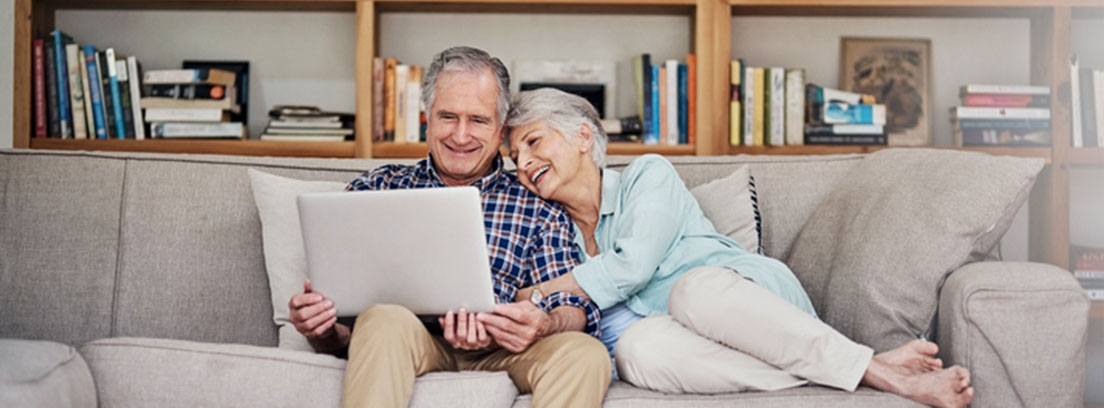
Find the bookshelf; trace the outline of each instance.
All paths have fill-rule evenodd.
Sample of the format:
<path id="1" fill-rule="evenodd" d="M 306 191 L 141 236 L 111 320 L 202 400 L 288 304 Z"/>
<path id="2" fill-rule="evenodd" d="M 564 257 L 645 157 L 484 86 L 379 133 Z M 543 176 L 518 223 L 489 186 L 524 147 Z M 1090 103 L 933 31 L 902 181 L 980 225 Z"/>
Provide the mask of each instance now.
<path id="1" fill-rule="evenodd" d="M 850 18 L 855 17 L 892 19 L 906 17 L 1001 19 L 1020 19 L 1029 27 L 1026 62 L 1016 69 L 1026 72 L 1030 84 L 1051 86 L 1053 147 L 1033 148 L 935 146 L 993 154 L 1043 158 L 1050 164 L 1039 179 L 1031 201 L 1031 259 L 1068 267 L 1069 239 L 1069 167 L 1104 167 L 1104 149 L 1075 149 L 1070 147 L 1070 116 L 1067 63 L 1071 52 L 1071 23 L 1077 19 L 1104 18 L 1104 0 L 536 0 L 164 0 L 15 0 L 13 146 L 18 148 L 83 150 L 144 151 L 151 152 L 333 157 L 423 157 L 425 144 L 377 143 L 370 139 L 372 80 L 372 60 L 394 40 L 381 32 L 381 18 L 391 13 L 459 13 L 462 18 L 481 14 L 560 15 L 594 16 L 613 15 L 676 16 L 690 22 L 685 28 L 689 44 L 677 44 L 697 56 L 697 143 L 689 146 L 651 146 L 611 143 L 609 153 L 628 155 L 651 153 L 670 155 L 776 154 L 789 155 L 865 153 L 880 149 L 867 146 L 779 146 L 755 147 L 728 145 L 728 63 L 740 50 L 733 50 L 734 17 L 753 16 Z M 32 138 L 31 40 L 46 35 L 54 28 L 56 11 L 77 9 L 185 11 L 202 10 L 245 10 L 287 12 L 332 11 L 352 14 L 355 21 L 354 38 L 356 141 L 301 143 L 217 140 L 64 140 Z M 932 86 L 955 87 L 961 84 L 936 83 Z M 838 65 L 833 58 L 823 64 Z"/>

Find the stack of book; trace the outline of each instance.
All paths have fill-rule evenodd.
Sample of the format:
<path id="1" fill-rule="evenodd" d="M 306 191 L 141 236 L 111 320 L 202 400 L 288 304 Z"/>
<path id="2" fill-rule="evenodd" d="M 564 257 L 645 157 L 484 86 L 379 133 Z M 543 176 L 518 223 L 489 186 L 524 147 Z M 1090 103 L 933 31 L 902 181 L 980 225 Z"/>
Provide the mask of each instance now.
<path id="1" fill-rule="evenodd" d="M 1095 301 L 1104 301 L 1104 248 L 1075 247 L 1071 248 L 1073 258 L 1074 274 L 1081 284 L 1089 298 Z"/>
<path id="2" fill-rule="evenodd" d="M 729 141 L 732 146 L 763 146 L 800 145 L 804 144 L 806 99 L 805 88 L 805 70 L 800 68 L 764 67 L 747 66 L 741 58 L 730 62 L 730 122 Z"/>
<path id="3" fill-rule="evenodd" d="M 805 128 L 804 140 L 806 144 L 855 145 L 887 145 L 887 139 L 885 130 L 886 118 L 886 105 L 877 103 L 873 95 L 856 93 L 818 86 L 810 83 L 805 88 L 807 124 Z"/>
<path id="4" fill-rule="evenodd" d="M 1002 85 L 983 85 L 971 84 L 960 87 L 961 106 L 952 107 L 950 115 L 956 144 L 960 146 L 1047 146 L 1051 145 L 1050 116 L 1050 88 L 1042 86 Z"/>
<path id="5" fill-rule="evenodd" d="M 146 97 L 141 98 L 141 105 L 145 110 L 145 120 L 149 126 L 151 138 L 244 138 L 247 130 L 241 121 L 230 121 L 230 113 L 239 111 L 240 107 L 236 102 L 236 77 L 233 72 L 210 68 L 190 68 L 182 69 L 146 70 L 143 80 Z"/>
<path id="6" fill-rule="evenodd" d="M 687 145 L 696 143 L 696 88 L 696 58 L 694 54 L 689 54 L 684 61 L 669 59 L 654 65 L 650 53 L 643 53 L 633 57 L 632 61 L 637 113 L 641 123 L 641 139 L 644 144 L 653 145 Z"/>
<path id="7" fill-rule="evenodd" d="M 1071 85 L 1072 143 L 1073 147 L 1104 147 L 1104 70 L 1094 69 L 1080 66 L 1078 57 L 1074 55 L 1071 59 Z"/>
<path id="8" fill-rule="evenodd" d="M 326 112 L 314 106 L 300 106 L 278 105 L 269 111 L 270 120 L 266 129 L 260 137 L 261 140 L 290 141 L 318 141 L 337 142 L 353 139 L 354 129 L 354 115 L 346 113 Z"/>
<path id="9" fill-rule="evenodd" d="M 421 93 L 423 70 L 421 66 L 403 64 L 392 58 L 375 58 L 373 76 L 373 141 L 388 141 L 396 143 L 416 143 L 424 140 L 425 116 L 421 101 Z"/>
<path id="10" fill-rule="evenodd" d="M 78 45 L 70 35 L 55 29 L 48 38 L 35 39 L 32 44 L 34 121 L 34 138 L 108 139 L 145 139 L 141 110 L 136 102 L 140 97 L 141 66 L 135 57 L 120 55 L 112 48 L 101 50 L 92 45 Z"/>

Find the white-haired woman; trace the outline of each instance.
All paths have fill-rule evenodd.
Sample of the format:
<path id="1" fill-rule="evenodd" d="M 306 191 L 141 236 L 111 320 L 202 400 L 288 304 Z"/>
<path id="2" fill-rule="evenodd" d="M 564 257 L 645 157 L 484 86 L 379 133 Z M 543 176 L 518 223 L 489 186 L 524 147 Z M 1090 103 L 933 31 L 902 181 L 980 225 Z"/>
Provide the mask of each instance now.
<path id="1" fill-rule="evenodd" d="M 961 408 L 971 401 L 973 394 L 968 371 L 961 367 L 942 368 L 935 343 L 917 340 L 876 356 L 871 348 L 851 341 L 818 319 L 808 297 L 793 273 L 780 261 L 748 252 L 730 239 L 717 233 L 667 159 L 649 154 L 636 159 L 620 172 L 604 168 L 607 139 L 594 108 L 580 97 L 549 88 L 521 93 L 514 98 L 507 120 L 509 149 L 522 185 L 543 197 L 563 204 L 575 223 L 577 244 L 584 249 L 586 259 L 569 274 L 519 292 L 520 299 L 539 292 L 569 291 L 592 299 L 602 310 L 602 339 L 614 358 L 620 378 L 641 387 L 662 391 L 708 393 L 789 388 L 810 382 L 850 391 L 863 384 L 931 405 Z"/>

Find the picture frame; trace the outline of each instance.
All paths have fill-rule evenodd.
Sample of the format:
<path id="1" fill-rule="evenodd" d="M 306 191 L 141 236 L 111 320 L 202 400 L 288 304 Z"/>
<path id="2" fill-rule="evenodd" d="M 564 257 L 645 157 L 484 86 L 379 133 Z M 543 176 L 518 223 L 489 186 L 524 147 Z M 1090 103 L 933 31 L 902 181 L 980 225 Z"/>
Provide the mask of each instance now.
<path id="1" fill-rule="evenodd" d="M 932 145 L 931 124 L 932 113 L 931 100 L 931 39 L 922 38 L 842 37 L 840 45 L 840 86 L 842 90 L 874 95 L 877 103 L 886 105 L 886 131 L 889 145 L 906 146 Z"/>

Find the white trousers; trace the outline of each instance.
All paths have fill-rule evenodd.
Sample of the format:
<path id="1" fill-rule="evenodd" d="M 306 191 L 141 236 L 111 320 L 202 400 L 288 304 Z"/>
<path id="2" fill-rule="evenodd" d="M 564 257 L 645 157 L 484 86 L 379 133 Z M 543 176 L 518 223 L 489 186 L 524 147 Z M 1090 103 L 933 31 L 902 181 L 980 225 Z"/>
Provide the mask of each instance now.
<path id="1" fill-rule="evenodd" d="M 675 283 L 669 298 L 669 315 L 648 317 L 635 323 L 624 332 L 616 347 L 616 363 L 621 379 L 643 388 L 672 393 L 713 393 L 785 389 L 810 382 L 850 391 L 856 390 L 873 356 L 873 349 L 850 340 L 826 324 L 758 285 L 729 269 L 717 267 L 699 267 L 688 272 Z"/>

